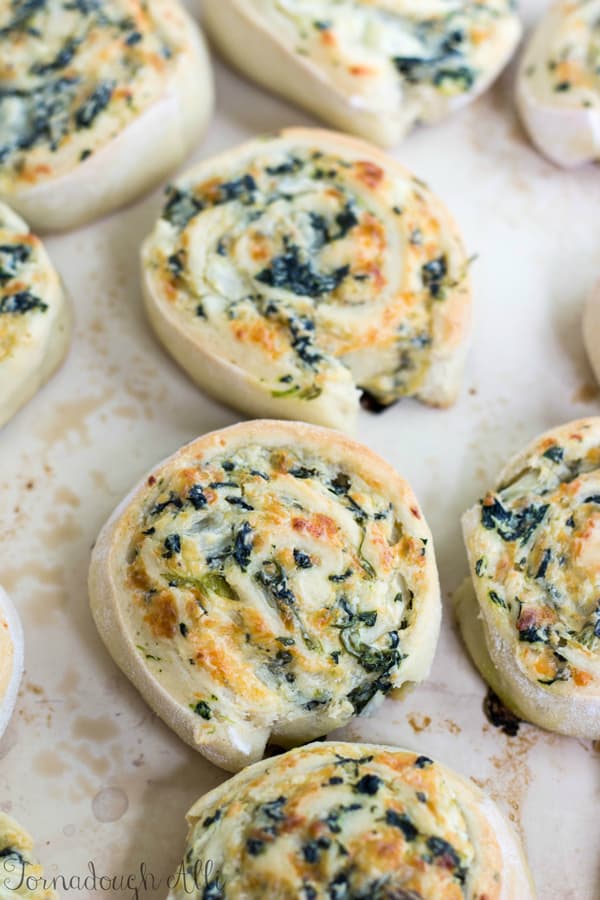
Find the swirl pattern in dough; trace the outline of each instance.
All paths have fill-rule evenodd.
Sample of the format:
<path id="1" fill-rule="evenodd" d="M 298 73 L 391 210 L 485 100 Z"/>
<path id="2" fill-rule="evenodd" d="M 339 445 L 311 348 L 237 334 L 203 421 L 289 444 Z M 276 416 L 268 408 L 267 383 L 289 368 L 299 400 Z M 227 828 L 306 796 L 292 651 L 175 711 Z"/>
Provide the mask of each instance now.
<path id="1" fill-rule="evenodd" d="M 72 228 L 131 199 L 182 162 L 204 128 L 212 103 L 212 78 L 205 49 L 198 31 L 177 0 L 6 0 L 0 7 L 0 199 L 6 200 L 37 229 Z"/>
<path id="2" fill-rule="evenodd" d="M 439 631 L 440 597 L 431 535 L 412 491 L 390 466 L 359 444 L 330 431 L 294 423 L 261 421 L 241 424 L 200 438 L 160 465 L 118 509 L 101 534 L 94 551 L 90 575 L 90 594 L 95 621 L 114 658 L 157 712 L 185 740 L 218 765 L 233 770 L 262 757 L 268 740 L 288 747 L 327 733 L 408 684 L 421 681 L 429 671 Z"/>
<path id="3" fill-rule="evenodd" d="M 504 702 L 518 714 L 540 726 L 562 733 L 592 738 L 600 738 L 600 418 L 572 422 L 546 433 L 514 458 L 502 472 L 497 486 L 462 518 L 475 597 L 470 589 L 459 594 L 458 613 L 465 640 L 481 672 Z"/>
<path id="4" fill-rule="evenodd" d="M 519 843 L 494 803 L 469 781 L 423 755 L 396 748 L 364 744 L 328 743 L 311 745 L 254 765 L 200 799 L 188 813 L 189 833 L 184 859 L 175 877 L 169 900 L 181 900 L 191 894 L 200 900 L 258 900 L 267 893 L 279 900 L 331 900 L 337 898 L 370 898 L 380 900 L 534 900 L 533 888 Z"/>
<path id="5" fill-rule="evenodd" d="M 205 0 L 203 7 L 207 27 L 223 54 L 232 64 L 267 88 L 310 110 L 331 125 L 388 146 L 398 143 L 417 123 L 434 123 L 483 93 L 511 58 L 522 31 L 513 0 L 334 0 L 234 0 L 226 5 L 216 0 Z"/>
<path id="6" fill-rule="evenodd" d="M 254 141 L 200 164 L 170 188 L 164 212 L 142 250 L 144 286 L 149 317 L 161 341 L 197 383 L 219 399 L 257 416 L 284 417 L 353 430 L 362 389 L 382 407 L 408 395 L 440 407 L 454 402 L 459 388 L 470 329 L 470 291 L 468 263 L 458 232 L 445 209 L 424 184 L 389 157 L 368 144 L 333 133 L 309 129 L 292 129 Z"/>

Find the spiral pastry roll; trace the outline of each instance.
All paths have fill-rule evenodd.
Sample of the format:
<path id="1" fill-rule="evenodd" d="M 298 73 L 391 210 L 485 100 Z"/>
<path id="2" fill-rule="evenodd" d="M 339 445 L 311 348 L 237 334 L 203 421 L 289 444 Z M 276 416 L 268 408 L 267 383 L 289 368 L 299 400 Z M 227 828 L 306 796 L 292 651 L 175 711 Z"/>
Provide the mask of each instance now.
<path id="1" fill-rule="evenodd" d="M 23 897 L 27 900 L 58 900 L 58 896 L 52 886 L 50 880 L 45 877 L 43 869 L 37 862 L 34 855 L 34 843 L 29 834 L 14 820 L 0 811 L 0 900 L 18 900 Z"/>
<path id="2" fill-rule="evenodd" d="M 72 228 L 127 202 L 177 167 L 200 137 L 212 108 L 212 76 L 205 47 L 199 32 L 177 0 L 5 0 L 0 5 L 0 195 L 39 230 Z"/>
<path id="3" fill-rule="evenodd" d="M 434 123 L 474 99 L 486 89 L 508 62 L 521 35 L 521 26 L 512 0 L 488 0 L 484 3 L 461 0 L 357 0 L 235 0 L 225 5 L 216 0 L 204 0 L 203 7 L 207 28 L 225 57 L 236 67 L 263 86 L 312 111 L 329 124 L 387 146 L 398 143 L 417 123 Z"/>
<path id="4" fill-rule="evenodd" d="M 260 421 L 241 424 L 200 438 L 160 465 L 121 505 L 101 533 L 92 558 L 89 593 L 96 624 L 113 657 L 159 715 L 187 742 L 216 764 L 232 771 L 261 758 L 269 740 L 288 747 L 322 735 L 428 674 L 439 630 L 440 594 L 431 536 L 411 489 L 391 467 L 365 447 L 331 431 L 295 423 Z"/>
<path id="5" fill-rule="evenodd" d="M 301 898 L 371 898 L 387 900 L 534 900 L 533 888 L 518 840 L 494 803 L 465 778 L 422 755 L 396 748 L 367 744 L 316 743 L 252 766 L 201 798 L 188 813 L 189 831 L 184 860 L 175 876 L 169 900 L 182 900 L 187 896 L 225 900 L 258 900 L 267 892 L 281 900 Z"/>
<path id="6" fill-rule="evenodd" d="M 170 188 L 164 212 L 143 247 L 143 276 L 148 313 L 159 338 L 192 378 L 214 396 L 249 413 L 299 419 L 347 430 L 354 429 L 361 388 L 379 405 L 387 406 L 404 396 L 415 396 L 427 403 L 443 406 L 453 403 L 459 388 L 469 332 L 470 296 L 467 259 L 458 233 L 446 210 L 424 185 L 393 160 L 368 144 L 336 134 L 308 129 L 292 129 L 247 144 L 200 164 Z"/>
<path id="7" fill-rule="evenodd" d="M 0 738 L 4 734 L 14 709 L 22 675 L 24 662 L 24 642 L 22 628 L 17 612 L 5 591 L 0 586 Z"/>
<path id="8" fill-rule="evenodd" d="M 474 590 L 463 590 L 458 597 L 458 614 L 465 641 L 480 671 L 506 705 L 522 717 L 542 727 L 565 734 L 591 738 L 600 738 L 600 417 L 573 422 L 545 434 L 516 456 L 502 472 L 498 484 L 480 503 L 464 515 L 463 524 Z"/>
<path id="9" fill-rule="evenodd" d="M 22 407 L 50 377 L 62 361 L 67 351 L 71 333 L 71 316 L 61 281 L 38 237 L 31 233 L 27 224 L 8 207 L 0 202 L 0 427 Z"/>
<path id="10" fill-rule="evenodd" d="M 583 337 L 588 356 L 598 383 L 600 384 L 600 283 L 598 283 L 590 294 L 585 307 L 583 319 Z"/>
<path id="11" fill-rule="evenodd" d="M 600 4 L 595 0 L 562 0 L 553 4 L 543 17 L 527 47 L 520 68 L 517 85 L 517 100 L 523 122 L 533 142 L 541 152 L 557 165 L 568 167 L 600 159 L 600 71 L 598 65 L 600 50 Z"/>

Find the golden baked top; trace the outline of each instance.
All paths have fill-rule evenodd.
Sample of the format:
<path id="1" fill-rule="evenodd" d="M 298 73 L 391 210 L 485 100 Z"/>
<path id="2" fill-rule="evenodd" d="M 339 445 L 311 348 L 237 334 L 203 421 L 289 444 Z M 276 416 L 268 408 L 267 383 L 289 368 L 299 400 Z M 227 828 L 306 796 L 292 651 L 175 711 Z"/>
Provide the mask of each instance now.
<path id="1" fill-rule="evenodd" d="M 338 0 L 331 2 L 316 0 L 251 0 L 247 5 L 258 19 L 277 31 L 278 38 L 294 52 L 309 59 L 325 71 L 328 80 L 351 98 L 358 112 L 365 107 L 384 110 L 399 102 L 403 94 L 424 104 L 422 117 L 428 119 L 427 101 L 419 92 L 425 86 L 445 97 L 454 97 L 476 91 L 480 81 L 487 78 L 489 69 L 497 65 L 495 41 L 497 31 L 508 20 L 516 17 L 516 4 L 511 0 L 425 0 Z"/>
<path id="2" fill-rule="evenodd" d="M 470 300 L 467 258 L 451 218 L 426 186 L 391 159 L 363 142 L 319 130 L 294 129 L 255 141 L 200 165 L 171 186 L 162 216 L 146 244 L 144 259 L 150 282 L 161 298 L 164 314 L 205 350 L 246 371 L 249 386 L 274 398 L 304 400 L 310 416 L 310 403 L 328 397 L 334 405 L 355 394 L 355 384 L 386 406 L 402 396 L 423 392 L 433 363 L 440 355 L 460 354 L 468 329 Z"/>
<path id="3" fill-rule="evenodd" d="M 0 6 L 0 191 L 5 195 L 67 172 L 111 140 L 164 93 L 166 84 L 182 46 L 183 12 L 175 0 L 6 0 Z"/>
<path id="4" fill-rule="evenodd" d="M 205 726 L 251 717 L 264 721 L 319 710 L 326 715 L 335 707 L 359 711 L 375 696 L 403 683 L 407 641 L 419 612 L 419 596 L 431 577 L 432 560 L 429 533 L 417 504 L 403 508 L 345 464 L 322 459 L 314 450 L 292 445 L 271 446 L 266 425 L 263 443 L 253 441 L 234 450 L 177 460 L 148 489 L 129 540 L 128 584 L 139 649 L 160 679 L 165 652 L 175 654 L 187 677 L 177 688 Z"/>
<path id="5" fill-rule="evenodd" d="M 483 498 L 478 512 L 467 514 L 465 531 L 475 587 L 486 615 L 514 640 L 517 665 L 533 681 L 560 693 L 575 688 L 597 690 L 600 676 L 600 419 L 588 419 L 562 426 L 542 436 L 508 465 L 497 488 Z"/>
<path id="6" fill-rule="evenodd" d="M 393 748 L 359 744 L 326 743 L 310 745 L 251 767 L 198 801 L 188 815 L 190 826 L 185 856 L 171 900 L 183 897 L 195 877 L 200 880 L 200 895 L 221 900 L 254 900 L 269 892 L 279 900 L 335 898 L 397 898 L 401 900 L 457 900 L 506 897 L 507 871 L 502 871 L 502 856 L 488 823 L 483 825 L 470 787 L 424 755 Z"/>

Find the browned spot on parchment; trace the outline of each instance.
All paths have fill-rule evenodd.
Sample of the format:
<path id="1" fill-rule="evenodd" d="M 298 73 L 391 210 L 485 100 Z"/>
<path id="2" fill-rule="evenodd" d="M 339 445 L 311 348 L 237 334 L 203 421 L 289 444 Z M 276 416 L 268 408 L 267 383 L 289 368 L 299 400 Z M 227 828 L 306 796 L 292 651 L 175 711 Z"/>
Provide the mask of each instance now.
<path id="1" fill-rule="evenodd" d="M 591 403 L 600 398 L 600 388 L 596 383 L 590 382 L 581 385 L 573 395 L 572 402 L 586 404 Z"/>
<path id="2" fill-rule="evenodd" d="M 113 720 L 110 716 L 106 715 L 94 718 L 85 716 L 80 716 L 75 719 L 72 728 L 72 732 L 74 737 L 95 742 L 111 740 L 119 735 L 119 730 Z"/>
<path id="3" fill-rule="evenodd" d="M 431 717 L 426 715 L 414 714 L 414 713 L 407 716 L 408 722 L 415 733 L 419 733 L 429 728 L 431 724 Z"/>

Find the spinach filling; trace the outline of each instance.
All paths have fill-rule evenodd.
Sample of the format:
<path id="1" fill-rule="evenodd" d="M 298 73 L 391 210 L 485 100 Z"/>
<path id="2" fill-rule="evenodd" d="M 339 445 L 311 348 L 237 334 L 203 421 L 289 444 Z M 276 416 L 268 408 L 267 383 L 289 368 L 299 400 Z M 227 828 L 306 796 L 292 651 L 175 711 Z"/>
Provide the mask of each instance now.
<path id="1" fill-rule="evenodd" d="M 260 272 L 255 276 L 258 281 L 271 287 L 283 289 L 300 296 L 306 296 L 315 299 L 335 291 L 350 273 L 350 265 L 341 266 L 329 273 L 322 273 L 315 269 L 311 261 L 304 261 L 299 247 L 286 238 L 285 243 L 285 252 L 273 259 L 271 265 Z"/>
<path id="2" fill-rule="evenodd" d="M 408 84 L 415 85 L 429 83 L 437 88 L 444 89 L 450 82 L 458 91 L 466 93 L 474 86 L 477 72 L 466 63 L 466 55 L 469 49 L 469 43 L 463 28 L 454 28 L 442 38 L 429 56 L 404 55 L 391 58 L 397 71 Z M 431 32 L 436 26 L 435 20 L 423 22 L 418 31 L 419 35 L 426 43 L 431 43 Z M 451 24 L 451 17 L 447 17 L 445 25 Z"/>
<path id="3" fill-rule="evenodd" d="M 14 293 L 4 297 L 0 300 L 0 314 L 24 315 L 34 310 L 45 312 L 48 310 L 48 305 L 29 291 L 25 290 Z"/>
<path id="4" fill-rule="evenodd" d="M 519 541 L 521 546 L 526 545 L 545 517 L 548 510 L 548 505 L 539 505 L 531 504 L 518 512 L 514 512 L 505 508 L 496 496 L 491 503 L 486 502 L 482 503 L 482 513 L 481 520 L 484 527 L 488 530 L 495 530 L 505 542 L 514 542 Z"/>
<path id="5" fill-rule="evenodd" d="M 0 286 L 6 283 L 16 277 L 21 269 L 31 257 L 31 249 L 28 245 L 22 244 L 6 244 L 0 246 Z"/>
<path id="6" fill-rule="evenodd" d="M 47 4 L 47 0 L 12 0 L 13 17 L 6 26 L 0 29 L 0 38 L 8 36 L 12 33 L 18 31 L 29 30 L 31 20 L 36 13 L 44 9 Z M 36 31 L 32 31 L 33 35 L 38 33 Z"/>
<path id="7" fill-rule="evenodd" d="M 53 57 L 33 60 L 28 68 L 29 82 L 27 87 L 12 87 L 10 79 L 5 79 L 5 86 L 0 88 L 0 123 L 8 123 L 10 127 L 3 130 L 5 136 L 0 145 L 0 165 L 8 161 L 12 155 L 45 143 L 54 153 L 71 132 L 91 129 L 113 100 L 118 82 L 132 82 L 141 63 L 134 48 L 143 40 L 143 35 L 135 29 L 135 21 L 130 17 L 110 17 L 103 0 L 61 0 L 64 11 L 78 14 L 78 20 Z M 76 75 L 68 74 L 70 67 L 77 66 L 79 51 L 99 29 L 109 30 L 122 47 L 122 56 L 114 59 L 114 69 L 121 69 L 119 77 L 99 79 L 85 69 Z M 20 32 L 44 40 L 43 27 L 36 28 L 36 15 L 49 9 L 47 0 L 12 0 L 13 17 L 0 31 L 0 59 L 4 55 L 1 41 L 16 43 Z M 83 149 L 79 159 L 85 160 L 92 151 Z M 167 59 L 171 54 L 170 48 L 165 48 Z M 15 160 L 17 170 L 21 161 Z"/>

